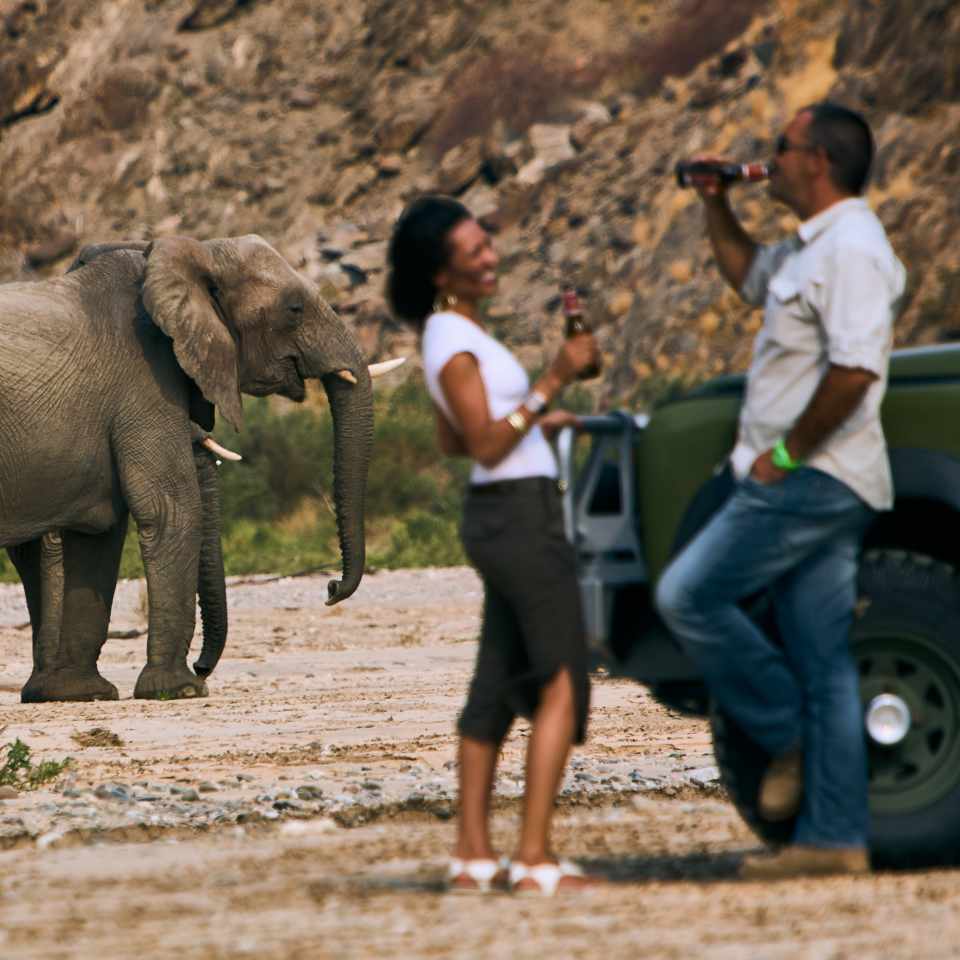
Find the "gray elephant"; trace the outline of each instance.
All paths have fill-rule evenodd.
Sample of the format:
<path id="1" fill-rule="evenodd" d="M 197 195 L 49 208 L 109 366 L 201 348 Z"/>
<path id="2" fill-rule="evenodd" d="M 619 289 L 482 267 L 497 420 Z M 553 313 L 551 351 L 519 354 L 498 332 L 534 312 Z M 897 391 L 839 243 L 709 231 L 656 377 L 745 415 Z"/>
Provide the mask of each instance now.
<path id="1" fill-rule="evenodd" d="M 189 670 L 185 659 L 194 630 L 203 534 L 202 474 L 191 452 L 191 421 L 209 431 L 216 409 L 239 430 L 242 422 L 241 392 L 304 399 L 306 378 L 320 378 L 328 395 L 334 420 L 334 495 L 343 566 L 342 581 L 330 581 L 328 605 L 350 596 L 361 580 L 364 562 L 363 506 L 372 439 L 371 376 L 353 337 L 312 284 L 300 276 L 260 237 L 198 241 L 181 237 L 158 240 L 140 250 L 123 245 L 94 248 L 67 276 L 36 283 L 0 285 L 0 545 L 22 547 L 18 561 L 30 599 L 29 581 L 41 584 L 57 547 L 51 531 L 61 531 L 62 628 L 53 661 L 30 679 L 30 699 L 113 699 L 118 693 L 97 671 L 97 659 L 106 635 L 128 512 L 137 524 L 150 604 L 147 661 L 134 689 L 136 697 L 167 698 L 204 695 L 204 681 Z M 43 647 L 43 595 L 34 592 L 36 643 Z"/>
<path id="2" fill-rule="evenodd" d="M 220 493 L 216 467 L 220 455 L 234 460 L 240 457 L 221 447 L 195 425 L 191 425 L 193 454 L 201 498 L 203 520 L 199 564 L 199 578 L 196 587 L 202 623 L 202 650 L 193 668 L 198 678 L 205 680 L 217 665 L 225 647 L 228 625 L 225 578 L 220 533 L 221 524 Z M 21 578 L 31 622 L 33 665 L 32 674 L 20 692 L 22 702 L 38 702 L 56 698 L 56 691 L 45 691 L 46 674 L 57 666 L 63 617 L 64 583 L 63 545 L 61 531 L 46 532 L 42 538 L 6 548 Z M 122 543 L 125 539 L 128 517 L 124 513 L 116 531 Z M 116 699 L 118 695 L 115 687 L 111 684 L 98 699 Z M 113 589 L 104 600 L 108 609 L 112 608 Z M 99 648 L 93 656 L 98 660 Z"/>

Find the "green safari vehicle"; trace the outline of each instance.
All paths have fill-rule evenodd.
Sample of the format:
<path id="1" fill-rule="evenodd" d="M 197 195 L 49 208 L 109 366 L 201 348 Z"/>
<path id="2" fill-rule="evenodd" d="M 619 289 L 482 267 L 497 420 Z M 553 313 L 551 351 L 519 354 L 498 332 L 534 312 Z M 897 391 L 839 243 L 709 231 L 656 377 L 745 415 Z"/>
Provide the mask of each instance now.
<path id="1" fill-rule="evenodd" d="M 960 348 L 959 344 L 899 350 L 892 355 L 888 390 L 882 412 L 895 486 L 895 509 L 879 515 L 866 537 L 860 561 L 859 598 L 851 642 L 859 667 L 864 723 L 868 742 L 872 857 L 875 865 L 916 865 L 960 860 L 960 544 Z M 653 605 L 653 589 L 671 557 L 697 532 L 728 496 L 733 483 L 723 465 L 733 445 L 745 377 L 727 376 L 709 382 L 638 417 L 620 412 L 585 418 L 582 432 L 561 431 L 559 449 L 567 536 L 575 546 L 590 647 L 612 673 L 642 681 L 658 699 L 672 709 L 710 717 L 717 765 L 730 797 L 746 821 L 768 842 L 785 842 L 792 836 L 793 823 L 769 823 L 756 816 L 756 794 L 768 757 L 711 703 L 696 669 L 662 623 Z M 776 637 L 769 600 L 761 594 L 744 601 L 750 613 Z M 591 440 L 586 457 L 578 456 L 577 435 Z"/>

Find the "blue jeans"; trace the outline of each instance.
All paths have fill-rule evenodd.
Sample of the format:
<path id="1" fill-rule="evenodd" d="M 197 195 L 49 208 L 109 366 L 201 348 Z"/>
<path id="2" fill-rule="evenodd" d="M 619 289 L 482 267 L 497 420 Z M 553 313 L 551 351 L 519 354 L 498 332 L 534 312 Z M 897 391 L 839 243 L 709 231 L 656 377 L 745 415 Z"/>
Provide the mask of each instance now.
<path id="1" fill-rule="evenodd" d="M 780 484 L 764 485 L 750 478 L 738 483 L 730 499 L 667 568 L 657 588 L 657 605 L 663 618 L 701 670 L 712 696 L 749 736 L 774 757 L 801 746 L 804 756 L 804 796 L 793 841 L 821 847 L 864 846 L 868 837 L 866 754 L 857 670 L 848 644 L 855 603 L 858 554 L 863 534 L 875 513 L 844 484 L 821 471 L 804 467 L 790 473 Z M 771 590 L 783 647 L 773 644 L 737 604 L 765 587 Z"/>

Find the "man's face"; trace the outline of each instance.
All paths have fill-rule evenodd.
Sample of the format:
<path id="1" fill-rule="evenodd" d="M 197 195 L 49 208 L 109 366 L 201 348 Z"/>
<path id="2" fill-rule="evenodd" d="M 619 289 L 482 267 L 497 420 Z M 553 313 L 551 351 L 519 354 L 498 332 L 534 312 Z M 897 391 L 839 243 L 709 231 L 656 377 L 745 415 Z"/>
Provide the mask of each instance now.
<path id="1" fill-rule="evenodd" d="M 776 141 L 773 171 L 769 183 L 769 193 L 771 197 L 784 203 L 794 211 L 804 208 L 810 189 L 811 183 L 817 172 L 818 154 L 810 138 L 811 115 L 806 111 L 796 115 Z"/>

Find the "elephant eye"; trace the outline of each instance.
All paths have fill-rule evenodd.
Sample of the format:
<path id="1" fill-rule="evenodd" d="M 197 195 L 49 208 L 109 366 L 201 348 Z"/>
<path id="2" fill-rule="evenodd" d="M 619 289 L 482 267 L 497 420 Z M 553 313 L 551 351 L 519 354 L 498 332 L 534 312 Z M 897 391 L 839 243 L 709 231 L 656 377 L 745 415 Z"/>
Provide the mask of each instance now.
<path id="1" fill-rule="evenodd" d="M 288 304 L 287 310 L 288 314 L 288 321 L 292 327 L 296 327 L 303 321 L 304 307 L 303 303 L 299 301 L 293 301 Z"/>

